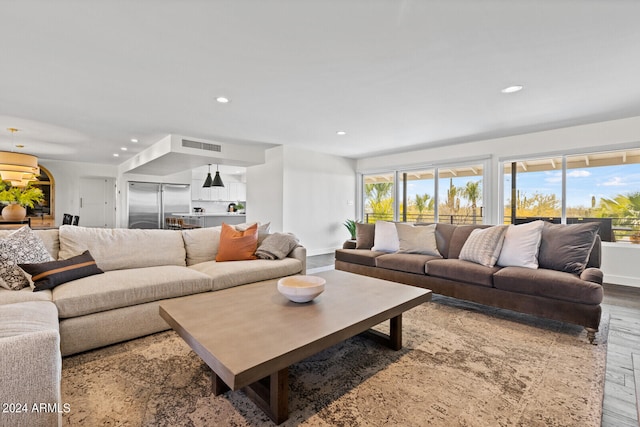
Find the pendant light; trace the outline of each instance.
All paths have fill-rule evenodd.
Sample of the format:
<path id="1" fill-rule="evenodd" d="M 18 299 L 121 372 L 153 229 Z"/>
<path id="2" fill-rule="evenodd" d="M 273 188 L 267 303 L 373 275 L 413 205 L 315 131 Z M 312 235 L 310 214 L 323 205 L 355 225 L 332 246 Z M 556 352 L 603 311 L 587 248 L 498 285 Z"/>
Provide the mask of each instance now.
<path id="1" fill-rule="evenodd" d="M 216 165 L 216 172 L 215 176 L 213 180 L 212 186 L 217 187 L 224 187 L 224 185 L 219 173 L 218 169 L 218 165 Z"/>
<path id="2" fill-rule="evenodd" d="M 211 164 L 209 164 L 209 170 L 207 176 L 203 185 L 203 188 L 212 186 L 213 182 L 211 174 L 210 169 Z"/>
<path id="3" fill-rule="evenodd" d="M 0 151 L 0 176 L 2 180 L 9 181 L 13 187 L 23 187 L 27 186 L 29 182 L 37 180 L 36 176 L 40 173 L 37 157 L 32 155 L 14 152 Z M 15 128 L 8 128 L 12 135 L 12 145 L 15 132 L 19 130 Z"/>

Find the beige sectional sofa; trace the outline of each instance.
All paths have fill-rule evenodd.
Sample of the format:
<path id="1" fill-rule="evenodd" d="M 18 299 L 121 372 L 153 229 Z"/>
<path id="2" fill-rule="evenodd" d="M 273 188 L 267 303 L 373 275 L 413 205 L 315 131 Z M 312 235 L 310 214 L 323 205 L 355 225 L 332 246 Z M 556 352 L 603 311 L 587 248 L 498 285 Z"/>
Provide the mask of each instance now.
<path id="1" fill-rule="evenodd" d="M 34 292 L 29 287 L 18 291 L 0 289 L 0 312 L 9 316 L 0 316 L 0 348 L 2 359 L 27 357 L 41 345 L 32 341 L 33 331 L 10 328 L 4 332 L 2 322 L 16 324 L 15 315 L 23 305 L 32 311 L 55 312 L 60 324 L 46 329 L 48 335 L 59 336 L 59 351 L 54 351 L 48 346 L 49 359 L 44 363 L 50 374 L 36 377 L 29 387 L 33 394 L 25 396 L 9 390 L 2 390 L 1 401 L 60 402 L 39 391 L 52 389 L 51 379 L 56 379 L 59 391 L 60 357 L 170 329 L 160 317 L 158 307 L 162 300 L 216 290 L 296 274 L 304 274 L 306 269 L 306 249 L 301 246 L 295 247 L 286 258 L 278 260 L 256 260 L 216 262 L 215 257 L 220 243 L 220 227 L 178 231 L 158 230 L 102 229 L 62 225 L 59 230 L 34 230 L 54 259 L 67 259 L 88 250 L 104 273 L 93 275 L 64 283 L 52 289 Z M 59 414 L 51 414 L 51 418 L 41 422 L 35 417 L 17 417 L 10 425 L 55 425 Z M 2 370 L 2 381 L 18 381 L 25 376 L 22 368 L 12 371 Z M 9 343 L 22 341 L 31 351 Z M 9 232 L 0 232 L 1 238 Z"/>

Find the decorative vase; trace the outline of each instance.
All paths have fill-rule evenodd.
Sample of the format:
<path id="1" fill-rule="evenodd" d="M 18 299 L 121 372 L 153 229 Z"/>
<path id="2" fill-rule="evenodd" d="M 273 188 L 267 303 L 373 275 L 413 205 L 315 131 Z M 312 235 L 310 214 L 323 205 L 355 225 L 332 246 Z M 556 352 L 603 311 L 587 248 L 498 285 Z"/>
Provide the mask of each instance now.
<path id="1" fill-rule="evenodd" d="M 4 220 L 9 221 L 21 221 L 25 218 L 27 213 L 26 208 L 18 204 L 10 204 L 4 207 L 1 214 Z"/>

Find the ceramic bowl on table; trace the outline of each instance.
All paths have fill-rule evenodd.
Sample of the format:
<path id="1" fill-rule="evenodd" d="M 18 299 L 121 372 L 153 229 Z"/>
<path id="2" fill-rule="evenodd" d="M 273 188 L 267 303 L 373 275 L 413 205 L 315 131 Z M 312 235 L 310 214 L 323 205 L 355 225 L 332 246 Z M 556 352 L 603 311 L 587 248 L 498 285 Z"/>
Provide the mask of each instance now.
<path id="1" fill-rule="evenodd" d="M 278 281 L 277 286 L 279 292 L 290 300 L 297 303 L 303 303 L 311 301 L 324 291 L 326 281 L 322 277 L 303 275 L 296 275 L 282 278 Z"/>

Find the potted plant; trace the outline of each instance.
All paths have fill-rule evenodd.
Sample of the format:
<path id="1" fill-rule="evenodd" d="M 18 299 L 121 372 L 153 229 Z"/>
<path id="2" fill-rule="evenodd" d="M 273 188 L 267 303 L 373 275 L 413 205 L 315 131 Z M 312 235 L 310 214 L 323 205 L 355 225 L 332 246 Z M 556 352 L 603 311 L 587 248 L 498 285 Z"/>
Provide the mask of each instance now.
<path id="1" fill-rule="evenodd" d="M 346 220 L 344 224 L 342 224 L 346 227 L 350 234 L 351 238 L 351 240 L 356 240 L 356 224 L 360 221 L 348 219 L 350 220 Z"/>
<path id="2" fill-rule="evenodd" d="M 36 203 L 42 203 L 45 198 L 41 189 L 30 185 L 24 188 L 11 186 L 10 182 L 2 181 L 0 184 L 0 202 L 7 205 L 2 210 L 2 218 L 9 221 L 18 221 L 23 220 L 26 216 L 26 207 L 34 208 Z"/>

